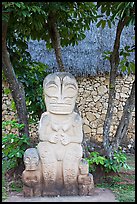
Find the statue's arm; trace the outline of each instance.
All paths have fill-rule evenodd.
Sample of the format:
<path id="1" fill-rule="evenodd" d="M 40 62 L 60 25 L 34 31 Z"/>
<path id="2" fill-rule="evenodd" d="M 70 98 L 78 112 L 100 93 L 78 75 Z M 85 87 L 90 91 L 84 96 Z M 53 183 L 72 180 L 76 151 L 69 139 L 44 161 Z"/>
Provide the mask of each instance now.
<path id="1" fill-rule="evenodd" d="M 75 136 L 71 137 L 71 142 L 78 143 L 82 143 L 83 137 L 83 133 L 82 126 L 83 124 L 82 119 L 79 114 L 76 113 L 76 115 L 74 119 L 73 129 L 74 131 L 74 135 Z"/>
<path id="2" fill-rule="evenodd" d="M 49 122 L 49 117 L 47 113 L 48 112 L 44 112 L 41 116 L 38 128 L 39 137 L 40 141 L 48 141 L 47 126 L 48 128 Z"/>
<path id="3" fill-rule="evenodd" d="M 58 142 L 58 138 L 56 134 L 56 132 L 47 131 L 48 127 L 49 129 L 50 123 L 50 119 L 47 113 L 48 112 L 46 112 L 42 114 L 39 124 L 38 133 L 39 131 L 39 137 L 40 141 L 44 141 L 45 142 L 47 141 L 52 143 L 56 143 Z"/>
<path id="4" fill-rule="evenodd" d="M 73 124 L 72 126 L 73 130 L 73 135 L 68 135 L 70 134 L 64 133 L 62 134 L 61 137 L 62 144 L 66 145 L 70 143 L 76 143 L 81 144 L 83 139 L 82 123 L 82 118 L 77 114 L 75 114 L 76 118 L 75 116 Z"/>

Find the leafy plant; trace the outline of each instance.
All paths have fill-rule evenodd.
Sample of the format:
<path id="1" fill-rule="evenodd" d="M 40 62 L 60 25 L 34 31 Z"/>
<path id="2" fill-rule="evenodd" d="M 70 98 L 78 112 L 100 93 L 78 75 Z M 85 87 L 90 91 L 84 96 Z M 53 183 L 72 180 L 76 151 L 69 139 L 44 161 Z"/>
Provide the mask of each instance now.
<path id="1" fill-rule="evenodd" d="M 18 164 L 18 159 L 23 157 L 25 151 L 27 147 L 27 145 L 30 145 L 29 137 L 28 137 L 25 135 L 24 135 L 21 137 L 20 138 L 18 134 L 12 134 L 14 133 L 7 134 L 4 132 L 6 129 L 6 127 L 10 125 L 12 129 L 13 128 L 17 128 L 18 130 L 23 128 L 24 126 L 23 124 L 19 124 L 15 121 L 14 120 L 12 121 L 8 121 L 2 122 L 2 128 L 3 132 L 2 141 L 2 157 L 3 159 L 8 161 L 7 164 L 8 164 L 7 169 L 15 168 Z"/>
<path id="2" fill-rule="evenodd" d="M 100 17 L 104 17 L 99 21 L 97 23 L 97 27 L 99 27 L 101 26 L 103 30 L 105 27 L 107 23 L 108 25 L 108 27 L 111 28 L 113 23 L 114 26 L 116 22 L 116 20 L 124 18 L 125 16 L 129 16 L 129 18 L 126 24 L 127 27 L 130 24 L 135 24 L 135 3 L 133 2 L 97 2 L 97 8 L 99 8 L 101 12 L 101 13 Z"/>
<path id="3" fill-rule="evenodd" d="M 135 52 L 135 45 L 131 46 L 126 46 L 122 49 L 120 51 L 120 55 L 122 58 L 119 64 L 119 69 L 123 71 L 122 72 L 126 73 L 127 72 L 129 73 L 127 74 L 134 73 L 135 75 L 135 65 L 134 61 L 129 61 L 128 57 L 130 56 L 130 53 Z"/>
<path id="4" fill-rule="evenodd" d="M 132 154 L 128 155 L 127 156 L 127 160 L 128 166 L 129 164 L 131 168 L 127 170 L 127 174 L 119 174 L 107 175 L 105 176 L 103 181 L 102 182 L 97 184 L 96 187 L 102 188 L 106 188 L 112 190 L 115 195 L 116 200 L 119 202 L 135 202 L 135 174 L 133 172 L 133 168 L 135 171 L 135 155 L 130 155 Z"/>
<path id="5" fill-rule="evenodd" d="M 124 27 L 131 25 L 135 26 L 135 2 L 97 2 L 97 6 L 98 10 L 101 14 L 101 18 L 97 23 L 96 27 L 102 26 L 102 29 L 105 29 L 107 22 L 110 29 L 112 24 L 117 23 L 116 30 L 115 38 L 112 51 L 105 51 L 103 54 L 104 59 L 109 60 L 110 64 L 110 69 L 109 92 L 109 96 L 107 112 L 103 126 L 103 145 L 105 152 L 110 159 L 107 162 L 106 166 L 111 169 L 114 161 L 113 155 L 115 150 L 118 150 L 118 146 L 121 144 L 125 134 L 126 134 L 131 116 L 133 110 L 135 105 L 135 80 L 134 80 L 130 94 L 126 101 L 123 109 L 123 113 L 118 125 L 116 132 L 114 136 L 114 140 L 113 142 L 109 139 L 110 135 L 110 131 L 111 123 L 113 117 L 114 103 L 116 92 L 116 82 L 117 74 L 130 74 L 135 72 L 135 65 L 134 61 L 129 61 L 130 52 L 134 52 L 135 45 L 131 46 L 125 45 L 124 49 L 120 50 L 121 35 Z M 114 164 L 113 170 L 116 171 L 117 167 L 114 167 L 118 163 Z"/>
<path id="6" fill-rule="evenodd" d="M 92 172 L 90 171 L 95 171 L 96 170 L 95 165 L 100 165 L 98 164 L 103 165 L 104 165 L 104 163 L 106 159 L 106 158 L 100 155 L 99 154 L 98 152 L 94 151 L 95 152 L 91 152 L 89 158 L 85 159 L 88 161 L 89 165 L 89 171 Z"/>
<path id="7" fill-rule="evenodd" d="M 115 172 L 119 172 L 123 166 L 126 169 L 130 169 L 130 168 L 126 161 L 127 161 L 127 159 L 126 154 L 123 153 L 121 149 L 121 148 L 117 151 L 115 151 L 112 159 L 106 157 L 101 155 L 98 152 L 94 151 L 96 152 L 91 152 L 89 158 L 86 158 L 87 162 L 88 160 L 89 166 L 89 171 L 91 172 L 96 170 L 97 165 L 102 165 L 100 166 L 104 167 L 106 172 L 114 171 Z"/>
<path id="8" fill-rule="evenodd" d="M 18 78 L 23 85 L 25 90 L 26 103 L 27 109 L 29 116 L 29 122 L 32 122 L 38 120 L 43 112 L 45 111 L 45 105 L 43 95 L 43 81 L 45 77 L 50 73 L 46 71 L 47 65 L 44 64 L 39 62 L 37 64 L 36 62 L 32 64 L 24 66 L 24 69 L 22 74 L 20 71 L 16 70 L 17 76 L 18 74 Z"/>

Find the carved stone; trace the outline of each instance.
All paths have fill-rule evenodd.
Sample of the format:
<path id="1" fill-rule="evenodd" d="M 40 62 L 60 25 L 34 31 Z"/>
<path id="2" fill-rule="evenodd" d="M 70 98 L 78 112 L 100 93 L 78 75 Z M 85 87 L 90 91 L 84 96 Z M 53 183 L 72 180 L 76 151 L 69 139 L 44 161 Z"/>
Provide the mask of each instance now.
<path id="1" fill-rule="evenodd" d="M 47 112 L 42 113 L 39 125 L 39 143 L 37 147 L 37 150 L 33 148 L 26 150 L 24 157 L 24 161 L 26 168 L 23 173 L 24 193 L 25 196 L 33 196 L 38 195 L 47 196 L 68 195 L 88 195 L 91 188 L 94 188 L 93 177 L 89 175 L 89 168 L 88 164 L 82 157 L 83 153 L 81 143 L 83 139 L 82 124 L 82 120 L 79 114 L 74 111 L 75 103 L 78 91 L 78 87 L 77 83 L 75 79 L 70 73 L 61 72 L 57 72 L 49 75 L 44 79 L 43 85 L 45 104 L 46 104 Z M 37 182 L 34 182 L 35 174 L 37 175 Z M 27 178 L 29 177 L 29 183 Z"/>
<path id="2" fill-rule="evenodd" d="M 23 188 L 24 195 L 25 197 L 32 196 L 41 196 L 42 194 L 42 172 L 41 165 L 38 153 L 36 149 L 34 148 L 30 148 L 25 151 L 24 158 L 25 169 L 22 174 Z"/>

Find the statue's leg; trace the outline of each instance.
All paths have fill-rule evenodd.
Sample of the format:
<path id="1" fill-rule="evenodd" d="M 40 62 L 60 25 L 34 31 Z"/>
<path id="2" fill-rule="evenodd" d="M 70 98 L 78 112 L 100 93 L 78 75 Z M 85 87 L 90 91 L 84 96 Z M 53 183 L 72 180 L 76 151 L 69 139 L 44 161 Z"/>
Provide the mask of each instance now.
<path id="1" fill-rule="evenodd" d="M 29 187 L 25 185 L 23 185 L 23 191 L 24 197 L 33 197 L 34 196 L 33 192 L 33 188 Z"/>
<path id="2" fill-rule="evenodd" d="M 56 188 L 56 182 L 57 166 L 56 155 L 54 153 L 54 147 L 49 147 L 49 145 L 44 142 L 40 142 L 42 143 L 39 143 L 38 148 L 37 146 L 39 153 L 42 166 L 42 171 L 44 183 L 43 184 L 43 195 L 58 195 L 59 193 Z"/>
<path id="3" fill-rule="evenodd" d="M 72 144 L 68 146 L 66 151 L 65 156 L 63 160 L 63 167 L 64 185 L 64 189 L 62 193 L 62 194 L 67 195 L 77 195 L 78 193 L 78 185 L 77 181 L 78 171 L 79 162 L 82 156 L 82 149 L 81 145 L 77 144 Z"/>

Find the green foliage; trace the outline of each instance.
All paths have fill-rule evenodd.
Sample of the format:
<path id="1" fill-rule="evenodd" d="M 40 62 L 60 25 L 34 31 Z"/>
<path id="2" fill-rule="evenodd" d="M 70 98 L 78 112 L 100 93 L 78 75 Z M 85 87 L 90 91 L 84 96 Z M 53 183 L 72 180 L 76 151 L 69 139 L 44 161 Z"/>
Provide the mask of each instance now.
<path id="1" fill-rule="evenodd" d="M 23 188 L 22 190 L 22 182 L 21 181 L 19 182 L 20 181 L 16 182 L 15 181 L 11 182 L 11 183 L 9 187 L 11 190 L 11 191 L 22 192 Z"/>
<path id="2" fill-rule="evenodd" d="M 135 46 L 133 45 L 134 46 L 130 46 L 126 45 L 124 48 L 120 49 L 120 53 L 119 53 L 121 58 L 120 60 L 118 69 L 123 73 L 129 73 L 127 74 L 134 73 L 135 75 L 135 62 L 129 60 L 129 58 L 128 58 L 131 54 L 131 53 L 135 51 Z M 112 53 L 111 51 L 107 51 L 103 52 L 102 56 L 104 60 L 108 60 L 110 61 Z"/>
<path id="3" fill-rule="evenodd" d="M 115 195 L 117 201 L 118 200 L 120 202 L 135 202 L 135 175 L 133 171 L 134 169 L 135 171 L 135 155 L 128 154 L 127 156 L 127 160 L 128 166 L 129 164 L 131 168 L 126 170 L 127 174 L 125 173 L 124 169 L 121 169 L 120 173 L 119 171 L 119 174 L 106 175 L 103 180 L 103 183 L 101 180 L 101 183 L 97 184 L 96 188 L 97 187 L 102 188 L 106 188 L 112 190 Z"/>
<path id="4" fill-rule="evenodd" d="M 104 29 L 107 21 L 109 28 L 111 28 L 111 23 L 115 24 L 116 20 L 123 20 L 126 16 L 128 19 L 126 25 L 127 26 L 130 24 L 135 25 L 135 3 L 133 2 L 97 2 L 97 8 L 100 9 L 102 15 L 100 20 L 97 23 L 96 27 L 102 26 L 102 29 Z M 126 45 L 123 49 L 120 50 L 120 54 L 119 52 L 121 58 L 119 64 L 119 70 L 125 73 L 125 72 L 129 74 L 131 73 L 135 73 L 135 63 L 131 61 L 130 62 L 128 58 L 130 55 L 130 53 L 135 51 L 135 46 L 130 46 Z M 106 59 L 110 61 L 110 59 L 112 52 L 110 51 L 106 51 L 103 53 L 103 57 L 106 61 Z"/>
<path id="5" fill-rule="evenodd" d="M 43 112 L 45 111 L 45 106 L 43 94 L 43 81 L 45 77 L 49 74 L 46 70 L 47 66 L 42 63 L 34 63 L 29 66 L 24 66 L 23 73 L 20 73 L 20 70 L 16 70 L 17 76 L 18 74 L 18 79 L 21 81 L 24 86 L 26 97 L 26 104 L 29 115 L 29 118 L 30 122 L 38 120 Z"/>
<path id="6" fill-rule="evenodd" d="M 101 15 L 102 19 L 97 23 L 97 27 L 102 26 L 102 29 L 104 29 L 107 22 L 109 28 L 113 27 L 112 26 L 112 24 L 115 25 L 116 20 L 125 19 L 123 18 L 128 17 L 128 22 L 127 20 L 126 26 L 128 26 L 130 24 L 134 25 L 135 23 L 135 3 L 133 2 L 97 2 L 97 8 L 100 9 L 101 13 Z"/>
<path id="7" fill-rule="evenodd" d="M 118 199 L 118 202 L 135 202 L 135 185 L 133 184 L 117 184 L 117 180 L 118 182 L 121 182 L 120 181 L 123 182 L 124 178 L 123 180 L 119 178 L 119 181 L 118 180 L 118 177 L 116 180 L 116 177 L 112 176 L 114 177 L 110 177 L 111 181 L 109 184 L 105 182 L 97 185 L 98 188 L 106 188 L 112 190 L 112 191 L 115 195 L 117 201 Z M 132 180 L 135 181 L 135 178 Z"/>
<path id="8" fill-rule="evenodd" d="M 10 89 L 9 88 L 5 88 L 4 90 L 4 94 L 8 95 L 10 93 Z"/>
<path id="9" fill-rule="evenodd" d="M 25 135 L 24 135 L 21 137 L 20 138 L 18 134 L 9 133 L 9 134 L 3 132 L 2 141 L 2 158 L 7 160 L 7 169 L 10 169 L 16 167 L 18 164 L 18 158 L 23 158 L 24 153 L 26 149 L 27 145 L 30 145 L 30 139 Z M 5 131 L 6 131 L 6 127 L 10 125 L 11 129 L 13 128 L 17 128 L 18 130 L 23 128 L 24 126 L 24 124 L 18 124 L 15 120 L 11 121 L 2 122 L 2 130 Z"/>
<path id="10" fill-rule="evenodd" d="M 133 73 L 135 73 L 135 62 L 131 61 L 129 61 L 128 57 L 131 55 L 129 54 L 135 51 L 135 47 L 134 45 L 132 46 L 126 46 L 122 49 L 120 51 L 120 55 L 122 58 L 119 64 L 119 70 L 121 70 L 123 72 L 128 72 L 128 74 Z"/>
<path id="11" fill-rule="evenodd" d="M 74 2 L 72 3 L 67 3 L 68 8 L 66 9 L 65 13 L 60 12 L 60 16 L 58 19 L 58 28 L 60 33 L 61 39 L 61 43 L 62 47 L 65 46 L 70 45 L 74 46 L 74 45 L 78 44 L 78 41 L 82 40 L 86 37 L 85 34 L 85 30 L 89 30 L 90 28 L 90 23 L 96 21 L 97 19 L 97 10 L 95 4 L 92 2 Z"/>
<path id="12" fill-rule="evenodd" d="M 103 59 L 106 60 L 106 59 L 110 61 L 110 56 L 111 58 L 112 52 L 110 51 L 104 51 L 102 55 Z"/>
<path id="13" fill-rule="evenodd" d="M 90 29 L 90 23 L 97 20 L 97 13 L 96 5 L 92 2 L 2 2 L 2 12 L 3 16 L 7 15 L 9 19 L 8 20 L 8 24 L 7 43 L 8 49 L 10 56 L 11 62 L 18 78 L 23 84 L 25 89 L 26 95 L 26 102 L 29 114 L 31 115 L 30 119 L 36 119 L 40 117 L 41 113 L 45 109 L 44 104 L 42 97 L 42 81 L 46 75 L 44 69 L 46 69 L 42 63 L 37 65 L 31 61 L 31 56 L 27 51 L 28 45 L 27 43 L 29 39 L 38 40 L 45 40 L 47 48 L 52 48 L 51 39 L 48 32 L 48 26 L 47 22 L 50 12 L 54 13 L 56 20 L 57 28 L 60 34 L 61 46 L 73 45 L 78 44 L 78 41 L 83 39 L 86 37 L 84 33 L 86 29 Z M 34 68 L 35 64 L 37 66 Z"/>
<path id="14" fill-rule="evenodd" d="M 105 158 L 107 157 L 100 155 L 98 152 L 94 151 L 96 152 L 91 152 L 89 157 L 85 159 L 88 161 L 89 165 L 89 171 L 92 172 L 96 170 L 96 166 L 99 165 L 106 169 L 104 170 L 107 172 L 113 171 L 115 172 L 119 172 L 123 166 L 126 170 L 127 169 L 131 168 L 127 165 L 126 160 L 127 160 L 126 156 L 122 151 L 120 148 L 119 151 L 115 151 L 112 159 L 108 158 Z"/>
<path id="15" fill-rule="evenodd" d="M 106 25 L 106 20 L 101 19 L 97 24 L 96 26 L 99 27 L 101 24 L 102 28 L 103 29 L 104 29 Z"/>
<path id="16" fill-rule="evenodd" d="M 106 159 L 106 158 L 100 155 L 99 154 L 99 153 L 95 151 L 96 152 L 91 152 L 89 158 L 86 158 L 86 159 L 88 162 L 89 166 L 89 170 L 90 172 L 95 171 L 96 167 L 95 169 L 95 165 L 100 165 L 98 164 L 103 165 L 104 165 L 104 163 Z"/>
<path id="17" fill-rule="evenodd" d="M 106 168 L 106 172 L 112 171 L 111 170 L 115 172 L 119 172 L 123 166 L 126 170 L 127 169 L 131 168 L 127 165 L 126 160 L 127 160 L 126 155 L 127 154 L 124 154 L 120 149 L 119 151 L 115 151 L 112 159 L 106 159 L 104 166 Z"/>
<path id="18" fill-rule="evenodd" d="M 45 111 L 45 107 L 43 98 L 42 97 L 43 90 L 42 89 L 42 85 L 44 77 L 48 74 L 46 71 L 47 66 L 45 64 L 41 63 L 33 62 L 30 55 L 27 51 L 28 46 L 27 39 L 20 34 L 17 36 L 14 32 L 12 36 L 9 32 L 7 43 L 10 56 L 11 62 L 14 68 L 16 75 L 18 79 L 23 85 L 25 90 L 26 102 L 27 109 L 29 116 L 29 122 L 33 121 L 38 119 L 43 111 Z M 12 102 L 11 106 L 14 111 L 15 109 L 15 104 L 12 100 Z"/>
<path id="19" fill-rule="evenodd" d="M 8 29 L 11 36 L 14 33 L 19 34 L 24 36 L 28 39 L 30 38 L 34 40 L 36 39 L 38 40 L 42 39 L 46 41 L 46 45 L 48 48 L 52 48 L 51 40 L 48 31 L 47 26 L 48 28 L 47 22 L 48 16 L 50 12 L 53 12 L 56 17 L 56 23 L 60 34 L 60 38 L 62 47 L 72 44 L 73 45 L 77 44 L 79 40 L 86 38 L 84 34 L 85 30 L 90 29 L 90 25 L 91 21 L 93 22 L 97 20 L 97 9 L 95 3 L 91 2 L 16 2 L 3 2 L 3 9 L 2 13 L 4 17 L 6 14 L 9 18 L 9 25 Z M 11 19 L 7 12 L 12 12 Z"/>
<path id="20" fill-rule="evenodd" d="M 14 100 L 12 98 L 11 103 L 11 108 L 14 112 L 16 109 L 16 108 Z"/>

